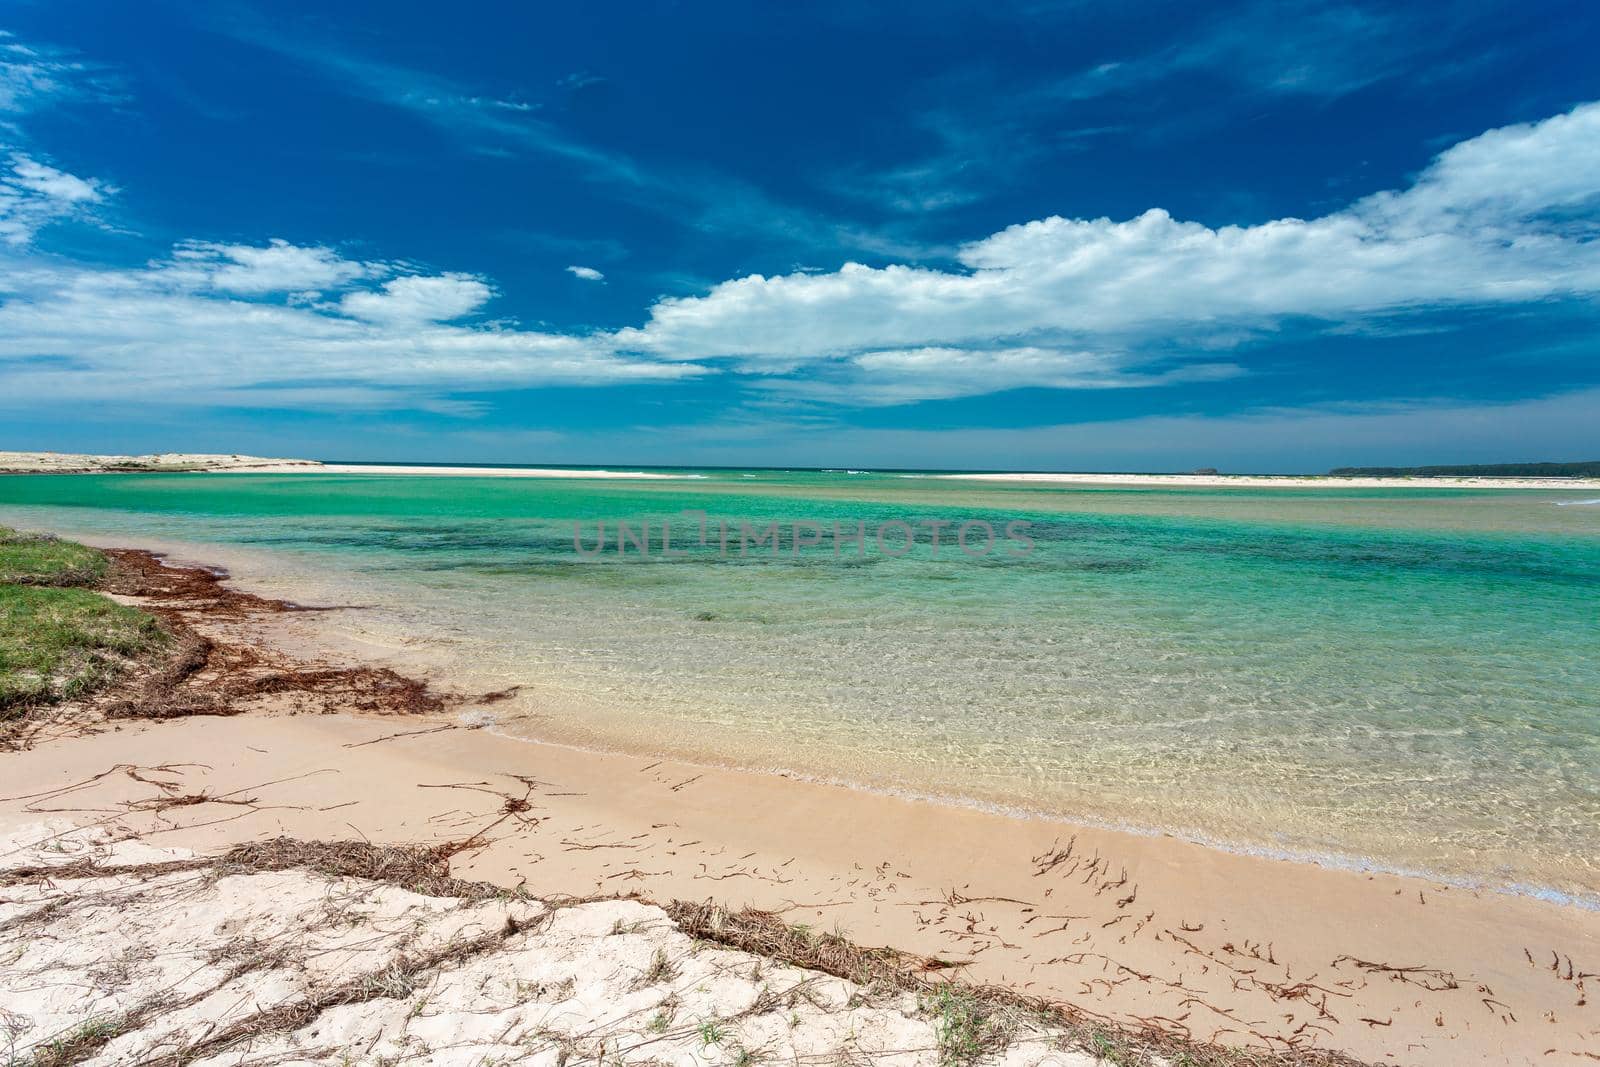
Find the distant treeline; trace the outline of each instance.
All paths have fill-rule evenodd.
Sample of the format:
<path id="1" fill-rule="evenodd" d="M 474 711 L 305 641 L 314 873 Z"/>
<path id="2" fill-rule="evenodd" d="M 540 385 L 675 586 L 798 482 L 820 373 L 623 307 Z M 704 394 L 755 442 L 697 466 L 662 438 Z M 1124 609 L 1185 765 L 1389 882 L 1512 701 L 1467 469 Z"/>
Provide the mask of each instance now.
<path id="1" fill-rule="evenodd" d="M 1600 476 L 1600 461 L 1565 463 L 1552 462 L 1401 467 L 1344 467 L 1331 470 L 1329 476 L 1394 477 L 1402 476 L 1423 477 L 1435 476 L 1474 477 L 1573 477 Z"/>

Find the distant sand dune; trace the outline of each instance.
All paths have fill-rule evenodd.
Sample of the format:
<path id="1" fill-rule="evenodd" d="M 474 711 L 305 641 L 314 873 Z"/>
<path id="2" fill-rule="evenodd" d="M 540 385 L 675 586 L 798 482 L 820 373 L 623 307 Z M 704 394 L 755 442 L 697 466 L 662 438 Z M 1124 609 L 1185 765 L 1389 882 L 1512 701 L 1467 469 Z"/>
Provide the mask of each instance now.
<path id="1" fill-rule="evenodd" d="M 101 455 L 62 453 L 43 451 L 0 451 L 0 473 L 67 473 L 160 472 L 280 469 L 304 470 L 321 468 L 322 464 L 315 460 L 267 458 L 232 454 L 167 453 L 140 455 Z"/>
<path id="2" fill-rule="evenodd" d="M 1419 477 L 1364 477 L 1180 474 L 1115 474 L 1062 472 L 1058 473 L 987 473 L 927 475 L 933 478 L 1001 483 L 1198 488 L 1225 487 L 1304 488 L 1463 488 L 1488 489 L 1600 489 L 1600 479 L 1583 478 Z"/>

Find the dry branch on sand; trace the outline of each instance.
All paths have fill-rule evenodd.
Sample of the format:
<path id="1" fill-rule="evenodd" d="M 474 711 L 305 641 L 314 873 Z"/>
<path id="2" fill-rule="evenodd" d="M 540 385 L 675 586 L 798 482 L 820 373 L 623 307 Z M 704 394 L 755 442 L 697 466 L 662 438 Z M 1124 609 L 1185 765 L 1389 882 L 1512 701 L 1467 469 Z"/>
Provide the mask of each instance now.
<path id="1" fill-rule="evenodd" d="M 162 851 L 78 829 L 40 834 L 52 848 L 4 849 L 16 861 L 0 874 L 0 996 L 6 1000 L 11 1063 L 33 1067 L 85 1064 L 356 1063 L 714 1063 L 1083 1065 L 1096 1064 L 1353 1064 L 1338 1055 L 1252 1053 L 1184 1044 L 1159 1034 L 1132 1034 L 1008 992 L 931 980 L 926 960 L 786 924 L 771 914 L 674 901 L 661 907 L 627 898 L 546 902 L 450 876 L 450 855 L 463 846 L 414 847 L 279 839 L 240 846 L 212 859 Z"/>

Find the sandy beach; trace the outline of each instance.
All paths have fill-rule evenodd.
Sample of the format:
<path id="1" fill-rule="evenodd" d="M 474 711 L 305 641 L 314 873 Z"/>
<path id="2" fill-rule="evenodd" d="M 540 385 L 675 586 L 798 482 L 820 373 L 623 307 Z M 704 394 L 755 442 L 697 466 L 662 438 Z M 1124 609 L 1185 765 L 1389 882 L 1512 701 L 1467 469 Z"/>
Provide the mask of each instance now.
<path id="1" fill-rule="evenodd" d="M 170 453 L 135 455 L 106 455 L 27 451 L 0 451 L 0 473 L 216 473 L 299 474 L 303 473 L 473 477 L 623 479 L 674 479 L 688 476 L 658 472 L 589 469 L 527 468 L 385 464 L 339 464 L 306 459 L 269 458 L 230 454 Z"/>
<path id="2" fill-rule="evenodd" d="M 939 973 L 1068 1006 L 1081 1017 L 1195 1040 L 1286 1051 L 1336 1050 L 1365 1061 L 1421 1064 L 1586 1062 L 1600 1054 L 1600 1009 L 1585 994 L 1600 968 L 1600 914 L 1525 897 L 1217 851 L 1190 843 L 917 801 L 778 776 L 508 738 L 500 731 L 537 732 L 537 723 L 502 721 L 496 699 L 463 697 L 437 713 L 360 715 L 361 699 L 332 696 L 310 705 L 265 693 L 242 706 L 165 721 L 123 720 L 44 732 L 30 750 L 0 754 L 0 833 L 15 835 L 12 851 L 36 846 L 42 820 L 149 844 L 205 852 L 278 837 L 424 845 L 470 842 L 452 856 L 451 875 L 519 889 L 537 898 L 630 896 L 764 908 L 791 922 L 926 958 Z M 322 672 L 360 652 L 326 632 L 332 613 L 241 610 L 216 615 L 194 600 L 183 616 L 221 647 L 274 649 Z M 363 666 L 405 670 L 404 651 L 389 650 Z M 452 679 L 426 678 L 442 692 Z"/>
<path id="3" fill-rule="evenodd" d="M 256 470 L 299 471 L 320 469 L 322 465 L 314 460 L 271 458 L 234 454 L 187 453 L 131 454 L 89 454 L 42 451 L 0 451 L 0 473 L 147 473 Z"/>
<path id="4" fill-rule="evenodd" d="M 1097 487 L 1200 488 L 1402 488 L 1527 490 L 1531 489 L 1600 490 L 1600 479 L 1568 478 L 1417 477 L 1348 477 L 1312 476 L 1059 473 L 960 473 L 924 475 L 908 473 L 905 477 L 981 482 Z M 620 471 L 580 468 L 516 468 L 460 466 L 426 466 L 311 463 L 298 461 L 290 463 L 269 463 L 213 467 L 212 473 L 301 473 L 581 479 L 644 479 L 667 480 L 693 478 L 697 475 L 648 471 Z"/>
<path id="5" fill-rule="evenodd" d="M 0 955 L 4 955 L 8 1055 L 31 1046 L 34 1057 L 7 1063 L 188 1063 L 211 1067 L 244 1062 L 473 1064 L 582 1062 L 672 1064 L 868 1062 L 896 1067 L 936 1067 L 956 1048 L 979 1048 L 994 1067 L 1093 1067 L 1101 1056 L 1073 1047 L 1072 1035 L 1016 1012 L 972 1026 L 967 1003 L 785 963 L 728 944 L 758 931 L 749 918 L 698 905 L 660 907 L 629 899 L 544 901 L 442 874 L 434 854 L 356 842 L 329 848 L 278 840 L 207 856 L 66 826 L 57 820 L 0 839 Z M 174 909 L 181 909 L 187 936 L 180 946 L 171 937 Z M 823 956 L 791 941 L 800 955 Z"/>
<path id="6" fill-rule="evenodd" d="M 344 464 L 320 462 L 311 467 L 296 463 L 267 465 L 251 468 L 218 468 L 214 473 L 263 473 L 280 474 L 303 473 L 393 475 L 418 476 L 571 479 L 619 479 L 670 480 L 688 478 L 693 475 L 658 472 L 573 468 L 535 468 L 459 466 L 448 465 Z"/>
<path id="7" fill-rule="evenodd" d="M 360 464 L 199 453 L 169 453 L 133 456 L 0 451 L 0 473 L 123 473 L 183 471 L 222 474 L 326 474 L 536 479 L 681 480 L 704 477 L 697 473 L 587 468 L 479 466 L 468 464 Z M 1392 488 L 1425 489 L 1600 490 L 1600 478 L 1569 478 L 1409 476 L 1384 477 L 1305 475 L 1082 473 L 1006 472 L 925 474 L 907 472 L 900 477 L 1001 484 L 1079 487 L 1347 489 Z"/>
<path id="8" fill-rule="evenodd" d="M 962 473 L 927 475 L 936 478 L 961 481 L 1072 486 L 1113 486 L 1183 488 L 1345 488 L 1528 489 L 1563 489 L 1600 490 L 1600 478 L 1437 477 L 1294 476 L 1262 475 L 1064 473 Z"/>

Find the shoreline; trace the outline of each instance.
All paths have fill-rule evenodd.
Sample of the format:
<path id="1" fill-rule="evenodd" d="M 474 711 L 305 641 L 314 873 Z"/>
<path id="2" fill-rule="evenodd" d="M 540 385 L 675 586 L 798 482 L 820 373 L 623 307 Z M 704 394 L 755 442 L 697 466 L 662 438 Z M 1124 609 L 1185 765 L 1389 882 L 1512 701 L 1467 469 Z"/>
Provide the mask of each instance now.
<path id="1" fill-rule="evenodd" d="M 942 791 L 842 772 L 817 764 L 723 758 L 700 747 L 689 749 L 678 743 L 631 744 L 639 735 L 623 736 L 609 724 L 600 727 L 580 717 L 585 712 L 623 718 L 627 712 L 616 708 L 583 708 L 574 724 L 551 725 L 574 707 L 563 704 L 560 711 L 513 717 L 517 730 L 475 724 L 508 742 L 549 747 L 593 755 L 668 760 L 681 766 L 813 783 L 867 795 L 1060 827 L 1065 834 L 1081 828 L 1148 839 L 1168 839 L 1233 856 L 1311 866 L 1329 871 L 1400 877 L 1459 890 L 1533 901 L 1600 915 L 1600 881 L 1574 881 L 1563 884 L 1542 880 L 1533 872 L 1495 874 L 1491 869 L 1453 870 L 1330 844 L 1326 847 L 1277 845 L 1263 837 L 1229 836 L 1192 824 L 1146 822 L 1086 810 L 1033 806 L 1025 800 L 956 790 Z M 374 663 L 386 669 L 461 685 L 467 678 L 460 665 L 432 656 L 433 649 L 410 647 L 410 637 L 395 643 L 379 640 L 370 630 L 350 631 L 300 614 L 269 621 L 279 629 L 268 639 L 297 655 Z M 106 551 L 155 552 L 171 564 L 218 572 L 238 588 L 238 571 L 260 566 L 271 551 L 204 543 L 69 530 L 63 536 Z M 472 676 L 469 685 L 488 691 L 513 683 L 491 672 Z M 299 604 L 306 591 L 291 584 L 266 593 Z M 512 687 L 529 695 L 548 696 L 520 680 Z"/>
<path id="2" fill-rule="evenodd" d="M 315 466 L 292 464 L 271 464 L 246 468 L 221 468 L 205 472 L 213 474 L 358 474 L 416 476 L 619 480 L 696 480 L 705 477 L 701 474 L 573 468 L 536 468 L 453 466 L 427 466 L 396 464 L 351 464 L 323 463 L 318 461 Z"/>
<path id="3" fill-rule="evenodd" d="M 688 767 L 793 780 L 948 809 L 1059 826 L 1064 832 L 1087 829 L 1150 839 L 1169 839 L 1233 856 L 1312 866 L 1331 871 L 1400 877 L 1461 890 L 1535 901 L 1600 915 L 1600 883 L 1558 885 L 1532 876 L 1449 870 L 1330 845 L 1325 848 L 1276 845 L 1266 840 L 1209 833 L 1194 825 L 1164 825 L 1084 811 L 1033 806 L 1023 800 L 952 791 L 943 792 L 796 763 L 726 759 L 677 745 L 661 747 L 632 743 L 607 726 L 581 725 L 553 727 L 548 713 L 513 717 L 517 730 L 474 724 L 512 743 L 546 746 L 593 755 L 666 760 Z M 299 613 L 264 622 L 278 629 L 268 640 L 295 655 L 357 661 L 458 686 L 466 681 L 458 665 L 431 657 L 429 649 L 377 641 L 371 632 L 351 632 Z M 224 583 L 239 589 L 238 571 L 261 563 L 254 552 L 231 546 L 70 530 L 61 536 L 110 552 L 156 553 L 169 565 L 221 573 Z M 509 683 L 496 674 L 472 676 L 469 685 L 486 691 Z M 304 593 L 292 586 L 264 594 L 300 604 Z M 534 693 L 533 687 L 518 682 L 512 689 Z M 626 713 L 608 708 L 608 718 Z"/>
<path id="4" fill-rule="evenodd" d="M 1117 486 L 1161 488 L 1227 488 L 1232 487 L 1293 489 L 1360 488 L 1551 490 L 1600 491 L 1600 478 L 1561 478 L 1420 476 L 1370 477 L 1362 476 L 1290 475 L 1101 474 L 1085 473 L 946 473 L 904 476 L 1006 484 L 1046 485 Z"/>
<path id="5" fill-rule="evenodd" d="M 1344 873 L 1394 877 L 1467 892 L 1497 895 L 1600 915 L 1600 888 L 1587 895 L 1533 882 L 1497 882 L 1487 878 L 1399 865 L 1355 853 L 1272 847 L 1208 836 L 1193 830 L 1098 819 L 1090 815 L 1051 811 L 957 794 L 942 794 L 884 785 L 782 765 L 752 765 L 715 761 L 652 750 L 632 750 L 625 747 L 583 743 L 552 736 L 530 736 L 495 729 L 495 724 L 463 723 L 463 728 L 478 729 L 509 742 L 541 746 L 600 756 L 618 756 L 639 759 L 661 758 L 686 767 L 779 778 L 916 804 L 994 816 L 1002 819 L 1056 825 L 1064 833 L 1086 830 L 1151 839 L 1169 839 L 1210 851 L 1267 862 L 1296 864 Z"/>
<path id="6" fill-rule="evenodd" d="M 0 451 L 0 474 L 204 473 L 209 474 L 315 474 L 536 479 L 679 481 L 709 480 L 719 473 L 737 473 L 735 468 L 620 469 L 575 467 L 487 466 L 469 464 L 345 463 L 218 454 L 172 453 L 141 455 L 99 455 L 40 452 Z M 796 467 L 791 473 L 815 474 L 868 475 L 916 480 L 957 481 L 1009 485 L 1121 488 L 1430 489 L 1600 491 L 1600 477 L 1384 476 L 1049 472 L 948 472 Z M 791 471 L 761 468 L 766 473 L 787 473 Z"/>
<path id="7" fill-rule="evenodd" d="M 1354 488 L 1550 490 L 1600 491 L 1600 478 L 1397 477 L 1345 477 L 1327 476 L 1046 473 L 919 473 L 895 471 L 860 471 L 897 478 L 982 482 L 1000 484 L 1156 488 L 1247 488 L 1302 489 Z M 703 480 L 709 476 L 686 467 L 687 473 L 576 468 L 533 468 L 320 463 L 313 464 L 269 464 L 209 469 L 210 474 L 361 474 L 415 476 L 577 479 Z M 826 473 L 807 469 L 803 473 Z"/>
<path id="8" fill-rule="evenodd" d="M 0 756 L 10 801 L 0 801 L 0 828 L 37 816 L 24 797 L 121 766 L 166 767 L 187 795 L 218 800 L 156 813 L 149 786 L 116 776 L 73 794 L 80 808 L 112 813 L 116 825 L 183 847 L 214 848 L 277 833 L 418 843 L 487 832 L 482 848 L 460 862 L 458 875 L 568 895 L 590 890 L 749 904 L 781 912 L 789 921 L 844 925 L 856 940 L 951 960 L 962 977 L 1055 998 L 1130 1026 L 1159 1016 L 1196 1039 L 1269 1044 L 1318 1036 L 1315 1046 L 1422 1063 L 1523 1062 L 1554 1044 L 1600 1041 L 1600 1017 L 1566 997 L 1572 986 L 1531 961 L 1545 946 L 1583 967 L 1600 961 L 1600 915 L 1528 897 L 1456 888 L 1428 880 L 1235 853 L 1172 838 L 985 811 L 764 773 L 584 749 L 523 738 L 512 747 L 482 711 L 437 716 L 247 715 L 126 723 L 114 732 L 49 742 L 27 753 Z M 314 631 L 319 616 L 295 612 L 227 624 L 232 639 L 284 647 L 283 622 Z M 1466 994 L 1473 982 L 1492 989 L 1503 1015 Z M 345 643 L 330 646 L 341 663 L 354 651 Z M 1449 977 L 1415 984 L 1412 972 Z"/>

